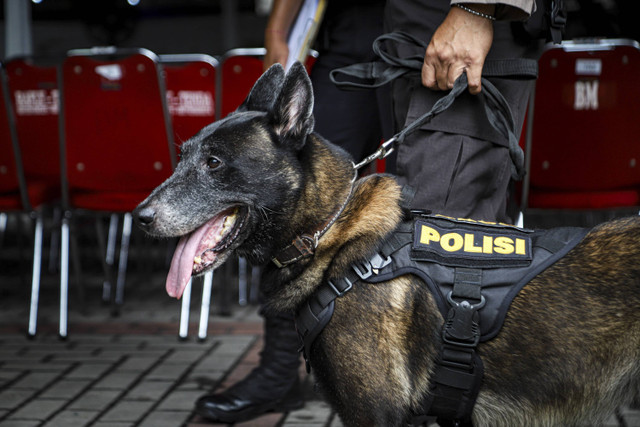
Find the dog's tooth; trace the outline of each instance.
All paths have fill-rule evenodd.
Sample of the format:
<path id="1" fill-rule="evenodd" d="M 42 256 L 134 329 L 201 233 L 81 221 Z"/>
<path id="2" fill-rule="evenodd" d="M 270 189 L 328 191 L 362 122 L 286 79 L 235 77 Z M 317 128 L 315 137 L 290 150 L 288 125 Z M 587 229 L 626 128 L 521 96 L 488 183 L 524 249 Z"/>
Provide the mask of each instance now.
<path id="1" fill-rule="evenodd" d="M 202 262 L 202 258 L 200 256 L 196 256 L 194 259 L 194 264 L 197 265 L 201 263 Z"/>

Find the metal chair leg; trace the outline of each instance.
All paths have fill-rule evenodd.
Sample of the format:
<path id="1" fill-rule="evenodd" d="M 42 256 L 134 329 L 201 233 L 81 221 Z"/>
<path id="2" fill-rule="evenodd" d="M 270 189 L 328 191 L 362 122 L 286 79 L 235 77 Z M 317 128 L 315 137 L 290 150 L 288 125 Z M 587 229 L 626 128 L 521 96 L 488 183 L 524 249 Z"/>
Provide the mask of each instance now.
<path id="1" fill-rule="evenodd" d="M 115 301 L 116 309 L 123 304 L 124 296 L 124 288 L 126 275 L 126 271 L 130 239 L 132 227 L 132 217 L 131 213 L 125 213 L 123 221 L 123 226 L 119 260 L 118 273 L 116 287 L 116 292 Z"/>
<path id="2" fill-rule="evenodd" d="M 249 303 L 257 303 L 259 298 L 258 297 L 260 284 L 261 272 L 261 268 L 258 266 L 253 266 L 251 269 L 251 285 L 249 295 L 248 297 Z"/>
<path id="3" fill-rule="evenodd" d="M 0 247 L 2 247 L 8 219 L 8 215 L 5 213 L 0 213 Z"/>
<path id="4" fill-rule="evenodd" d="M 208 271 L 204 277 L 203 290 L 199 324 L 198 339 L 203 340 L 206 338 L 209 318 L 210 306 L 211 295 L 212 287 L 213 271 Z"/>
<path id="5" fill-rule="evenodd" d="M 247 305 L 248 300 L 247 296 L 248 292 L 247 273 L 247 261 L 242 257 L 238 257 L 238 301 L 239 305 L 243 306 Z"/>
<path id="6" fill-rule="evenodd" d="M 110 215 L 110 219 L 105 258 L 106 265 L 106 269 L 111 269 L 115 260 L 115 253 L 118 225 L 118 215 L 114 213 Z M 111 280 L 108 275 L 103 282 L 103 291 L 102 296 L 103 302 L 108 302 L 111 300 L 112 286 Z"/>
<path id="7" fill-rule="evenodd" d="M 179 334 L 179 339 L 186 339 L 188 335 L 189 319 L 190 304 L 192 283 L 193 279 L 190 279 L 184 291 L 182 296 L 180 321 Z"/>
<path id="8" fill-rule="evenodd" d="M 41 212 L 36 212 L 36 217 L 34 239 L 34 251 L 32 275 L 32 283 L 30 309 L 28 331 L 28 335 L 33 338 L 36 334 L 37 318 L 40 284 L 42 249 L 43 227 L 43 216 Z"/>
<path id="9" fill-rule="evenodd" d="M 57 226 L 60 222 L 62 211 L 60 207 L 57 206 L 53 208 L 53 223 L 54 225 L 51 232 L 50 244 L 49 253 L 49 262 L 48 269 L 50 273 L 54 273 L 59 262 L 59 255 L 60 241 L 59 229 Z"/>
<path id="10" fill-rule="evenodd" d="M 60 308 L 59 331 L 59 335 L 61 339 L 65 339 L 67 336 L 68 292 L 69 270 L 69 248 L 70 218 L 66 215 L 62 218 L 61 235 L 61 247 L 60 288 Z"/>

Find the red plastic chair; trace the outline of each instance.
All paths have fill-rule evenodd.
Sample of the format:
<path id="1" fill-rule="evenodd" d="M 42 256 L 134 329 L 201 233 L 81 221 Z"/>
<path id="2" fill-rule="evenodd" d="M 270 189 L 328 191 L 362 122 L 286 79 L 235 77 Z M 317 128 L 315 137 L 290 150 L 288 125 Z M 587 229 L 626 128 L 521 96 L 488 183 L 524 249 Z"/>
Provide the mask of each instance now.
<path id="1" fill-rule="evenodd" d="M 114 302 L 116 309 L 122 304 L 132 217 L 130 213 L 150 192 L 170 175 L 175 165 L 175 153 L 171 123 L 166 104 L 166 94 L 157 56 L 148 50 L 138 49 L 96 48 L 70 51 L 63 63 L 59 82 L 61 107 L 60 111 L 63 205 L 66 212 L 62 224 L 61 277 L 61 295 L 66 296 L 68 292 L 68 264 L 71 215 L 80 210 L 98 213 L 116 213 L 124 216 L 122 237 Z M 66 337 L 66 299 L 61 301 L 60 337 Z"/>
<path id="2" fill-rule="evenodd" d="M 4 70 L 2 70 L 2 84 L 0 84 L 0 151 L 3 155 L 0 155 L 0 212 L 4 213 L 11 212 L 20 212 L 32 210 L 26 192 L 26 185 L 20 161 L 15 160 L 20 157 L 19 146 L 15 129 L 15 123 L 14 114 L 10 104 L 10 100 L 6 86 L 6 82 Z"/>
<path id="3" fill-rule="evenodd" d="M 216 120 L 218 112 L 216 97 L 217 95 L 218 61 L 209 55 L 199 54 L 176 54 L 174 55 L 161 55 L 160 60 L 162 64 L 167 96 L 167 103 L 172 122 L 174 137 L 177 147 L 182 143 L 194 135 L 201 129 Z"/>
<path id="4" fill-rule="evenodd" d="M 6 220 L 6 213 L 28 213 L 34 222 L 32 285 L 28 334 L 32 337 L 35 333 L 35 319 L 38 303 L 42 254 L 43 226 L 43 218 L 41 206 L 55 201 L 55 197 L 48 192 L 39 190 L 44 187 L 38 183 L 34 186 L 37 191 L 29 191 L 29 182 L 25 177 L 24 164 L 16 126 L 16 117 L 9 92 L 5 70 L 1 70 L 2 82 L 0 86 L 0 144 L 0 152 L 4 153 L 0 157 L 0 211 Z"/>
<path id="5" fill-rule="evenodd" d="M 611 210 L 640 206 L 640 120 L 636 117 L 640 107 L 640 46 L 634 41 L 617 39 L 582 42 L 565 41 L 562 45 L 549 45 L 539 60 L 540 69 L 533 102 L 529 106 L 526 155 L 529 170 L 523 184 L 522 207 L 524 213 L 536 211 L 545 210 L 570 210 L 574 211 Z"/>
<path id="6" fill-rule="evenodd" d="M 51 199 L 60 198 L 60 167 L 59 158 L 58 103 L 57 71 L 56 66 L 39 66 L 27 59 L 15 59 L 7 62 L 6 67 L 9 89 L 15 114 L 17 134 L 20 145 L 29 194 L 32 204 L 37 205 L 36 201 L 40 197 Z"/>
<path id="7" fill-rule="evenodd" d="M 225 117 L 236 109 L 246 98 L 255 81 L 263 74 L 263 59 L 266 52 L 266 48 L 237 48 L 226 52 L 221 61 L 221 118 Z"/>
<path id="8" fill-rule="evenodd" d="M 221 117 L 225 117 L 232 112 L 243 102 L 256 81 L 263 74 L 263 59 L 266 52 L 266 48 L 239 48 L 228 51 L 223 57 L 221 63 L 222 84 L 221 85 Z M 311 50 L 305 65 L 309 73 L 318 56 L 318 52 Z"/>

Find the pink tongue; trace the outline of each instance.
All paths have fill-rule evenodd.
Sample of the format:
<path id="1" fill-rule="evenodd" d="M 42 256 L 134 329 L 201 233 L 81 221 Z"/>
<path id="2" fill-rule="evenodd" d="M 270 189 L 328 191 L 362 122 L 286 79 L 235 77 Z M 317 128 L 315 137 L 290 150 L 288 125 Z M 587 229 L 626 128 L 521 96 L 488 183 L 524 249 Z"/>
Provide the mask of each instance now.
<path id="1" fill-rule="evenodd" d="M 192 275 L 194 260 L 196 254 L 200 255 L 207 248 L 200 245 L 207 233 L 213 230 L 217 232 L 225 218 L 224 214 L 211 220 L 189 234 L 180 238 L 174 253 L 166 282 L 166 290 L 169 296 L 180 299 Z"/>

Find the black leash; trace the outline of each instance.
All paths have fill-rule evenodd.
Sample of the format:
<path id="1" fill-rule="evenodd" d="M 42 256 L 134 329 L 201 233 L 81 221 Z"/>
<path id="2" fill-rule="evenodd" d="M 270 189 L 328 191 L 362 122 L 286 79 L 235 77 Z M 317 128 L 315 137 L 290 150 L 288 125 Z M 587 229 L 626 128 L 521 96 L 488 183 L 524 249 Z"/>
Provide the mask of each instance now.
<path id="1" fill-rule="evenodd" d="M 382 60 L 366 63 L 360 63 L 332 70 L 330 74 L 331 81 L 341 89 L 373 89 L 388 83 L 397 78 L 410 74 L 420 73 L 423 62 L 423 56 L 416 55 L 405 58 L 400 58 L 384 50 L 384 43 L 388 41 L 426 48 L 428 44 L 402 31 L 381 35 L 373 42 L 373 50 Z M 520 58 L 518 59 L 486 61 L 483 68 L 482 87 L 481 95 L 485 97 L 485 111 L 491 125 L 509 140 L 509 151 L 512 162 L 512 177 L 518 181 L 525 175 L 524 163 L 524 154 L 516 137 L 515 123 L 510 107 L 501 93 L 486 77 L 536 79 L 538 70 L 537 60 Z M 384 159 L 395 149 L 395 145 L 404 141 L 405 137 L 451 106 L 453 102 L 469 86 L 465 72 L 456 80 L 452 89 L 435 103 L 431 110 L 417 119 L 387 141 L 383 142 L 377 151 L 355 165 L 356 170 L 378 159 Z M 337 79 L 340 74 L 356 80 Z"/>

